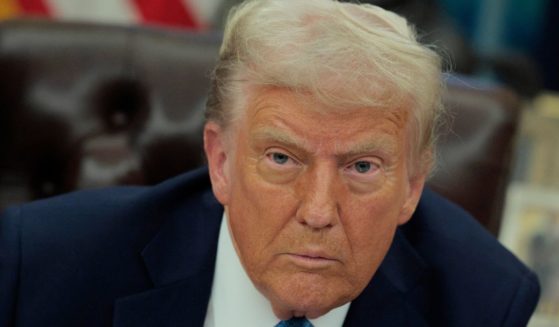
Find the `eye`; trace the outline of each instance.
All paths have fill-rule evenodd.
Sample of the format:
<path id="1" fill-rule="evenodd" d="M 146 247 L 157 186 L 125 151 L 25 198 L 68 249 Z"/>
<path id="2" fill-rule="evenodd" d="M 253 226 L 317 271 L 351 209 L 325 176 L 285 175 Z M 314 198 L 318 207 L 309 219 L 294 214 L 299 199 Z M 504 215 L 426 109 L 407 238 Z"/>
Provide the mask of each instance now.
<path id="1" fill-rule="evenodd" d="M 370 162 L 364 161 L 358 161 L 353 164 L 355 171 L 356 171 L 361 174 L 364 174 L 368 172 L 372 169 L 372 165 Z"/>
<path id="2" fill-rule="evenodd" d="M 280 165 L 286 164 L 290 157 L 285 154 L 277 152 L 274 152 L 269 155 L 274 162 Z"/>
<path id="3" fill-rule="evenodd" d="M 292 182 L 298 175 L 301 170 L 302 164 L 297 158 L 288 151 L 281 148 L 274 147 L 272 148 L 266 149 L 262 156 L 259 158 L 257 166 L 258 171 L 261 177 L 266 181 L 273 184 L 286 184 Z"/>
<path id="4" fill-rule="evenodd" d="M 298 162 L 289 155 L 281 151 L 277 151 L 276 149 L 273 149 L 265 154 L 271 164 L 277 167 L 277 166 L 286 167 L 291 167 L 296 165 L 297 163 Z"/>
<path id="5" fill-rule="evenodd" d="M 372 156 L 364 158 L 360 158 L 354 161 L 349 162 L 343 169 L 344 174 L 347 180 L 351 190 L 357 193 L 363 194 L 372 192 L 378 189 L 382 184 L 385 179 L 383 160 L 379 157 Z"/>
<path id="6" fill-rule="evenodd" d="M 370 177 L 374 176 L 380 167 L 378 163 L 373 160 L 358 160 L 346 166 L 345 170 L 351 174 L 355 176 L 366 177 L 366 176 Z"/>

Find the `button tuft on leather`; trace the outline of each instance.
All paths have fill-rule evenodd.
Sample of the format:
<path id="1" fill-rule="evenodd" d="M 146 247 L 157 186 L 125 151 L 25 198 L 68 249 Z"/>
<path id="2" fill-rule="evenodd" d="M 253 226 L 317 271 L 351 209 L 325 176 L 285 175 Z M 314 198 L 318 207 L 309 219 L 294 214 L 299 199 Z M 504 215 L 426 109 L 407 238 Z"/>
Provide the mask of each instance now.
<path id="1" fill-rule="evenodd" d="M 120 78 L 107 81 L 100 85 L 98 90 L 94 95 L 94 110 L 99 114 L 102 121 L 108 132 L 119 132 L 130 129 L 135 130 L 141 127 L 145 121 L 149 110 L 148 101 L 149 96 L 146 88 L 138 81 L 131 79 Z"/>

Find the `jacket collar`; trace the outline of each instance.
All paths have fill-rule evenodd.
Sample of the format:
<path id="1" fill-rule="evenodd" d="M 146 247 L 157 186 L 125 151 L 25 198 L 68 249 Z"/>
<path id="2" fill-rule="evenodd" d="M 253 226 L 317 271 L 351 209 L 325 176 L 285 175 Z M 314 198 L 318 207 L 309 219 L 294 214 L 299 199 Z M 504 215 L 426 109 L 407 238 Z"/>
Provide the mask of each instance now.
<path id="1" fill-rule="evenodd" d="M 429 301 L 430 270 L 427 264 L 418 254 L 407 240 L 402 230 L 398 229 L 390 249 L 378 270 L 369 284 L 361 294 L 352 303 L 343 326 L 367 326 L 372 324 L 380 326 L 415 326 L 419 327 L 428 326 L 427 320 L 430 314 Z"/>
<path id="2" fill-rule="evenodd" d="M 114 323 L 115 327 L 134 326 L 175 326 L 180 325 L 203 326 L 212 287 L 219 229 L 223 212 L 223 208 L 212 195 L 210 188 L 206 186 L 205 191 L 187 199 L 175 210 L 159 213 L 171 216 L 153 240 L 147 245 L 142 254 L 148 273 L 154 285 L 154 289 L 119 299 L 115 304 Z M 428 305 L 430 276 L 428 266 L 406 238 L 403 231 L 399 229 L 396 234 L 390 250 L 372 280 L 360 296 L 352 302 L 343 326 L 366 326 L 372 324 L 383 326 L 427 326 L 426 319 L 430 311 Z"/>
<path id="3" fill-rule="evenodd" d="M 189 187 L 183 191 L 174 189 L 175 193 L 186 194 L 170 201 L 175 205 L 160 205 L 161 210 L 154 210 L 154 214 L 167 216 L 166 221 L 158 233 L 141 253 L 149 276 L 154 286 L 151 290 L 119 299 L 116 301 L 113 321 L 115 327 L 134 326 L 203 326 L 212 286 L 220 223 L 223 213 L 223 208 L 214 197 L 209 186 L 206 169 L 188 175 L 185 182 Z M 192 181 L 204 184 L 203 192 L 192 191 Z M 204 174 L 205 181 L 199 182 L 200 176 Z"/>

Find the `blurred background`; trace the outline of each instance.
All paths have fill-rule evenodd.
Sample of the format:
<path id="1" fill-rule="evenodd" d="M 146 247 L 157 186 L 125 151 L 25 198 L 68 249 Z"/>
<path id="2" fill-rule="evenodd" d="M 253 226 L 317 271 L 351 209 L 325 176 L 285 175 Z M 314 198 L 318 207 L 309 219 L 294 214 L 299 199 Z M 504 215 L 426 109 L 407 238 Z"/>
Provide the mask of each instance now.
<path id="1" fill-rule="evenodd" d="M 542 89 L 559 91 L 559 34 L 556 22 L 559 17 L 559 3 L 551 0 L 371 0 L 362 2 L 369 2 L 400 13 L 414 23 L 425 40 L 442 48 L 451 59 L 451 67 L 457 72 L 473 73 L 510 84 L 522 94 L 532 96 Z M 229 8 L 239 2 L 238 0 L 99 0 L 95 1 L 77 0 L 0 0 L 0 19 L 22 16 L 46 17 L 59 20 L 86 21 L 128 25 L 146 24 L 201 31 L 220 30 Z"/>
<path id="2" fill-rule="evenodd" d="M 497 85 L 508 90 L 520 108 L 519 118 L 512 137 L 513 150 L 510 160 L 511 173 L 506 176 L 503 209 L 499 211 L 499 222 L 489 229 L 499 236 L 500 240 L 537 272 L 542 283 L 542 299 L 530 326 L 559 326 L 559 241 L 559 1 L 542 0 L 373 0 L 366 1 L 400 13 L 406 17 L 415 25 L 423 42 L 435 45 L 445 59 L 448 69 L 456 76 L 453 83 L 468 85 L 474 80 L 479 84 Z M 0 0 L 0 22 L 18 19 L 43 19 L 67 22 L 82 22 L 123 26 L 146 26 L 182 32 L 218 35 L 229 8 L 239 2 L 233 0 Z M 12 186 L 0 188 L 0 207 L 19 202 L 17 180 L 12 172 L 16 170 L 8 157 L 1 157 L 0 184 Z M 0 81 L 0 113 L 8 112 L 15 96 L 13 86 L 18 80 Z M 38 186 L 40 194 L 32 198 L 40 198 L 70 190 L 58 187 L 56 183 L 43 183 Z M 125 90 L 130 97 L 144 92 L 128 80 L 111 86 Z M 126 111 L 108 118 L 108 124 L 116 128 L 128 124 Z M 9 64 L 0 65 L 0 74 L 18 74 L 11 62 L 19 62 L 17 57 L 2 59 Z M 78 188 L 101 185 L 99 176 L 111 176 L 106 171 L 94 178 L 81 182 Z M 12 139 L 0 139 L 0 144 L 6 148 L 19 146 L 17 135 Z M 4 119 L 0 124 L 0 129 L 15 130 L 15 122 Z M 139 165 L 134 157 L 118 167 Z M 127 99 L 118 99 L 104 106 L 122 105 Z M 0 26 L 0 45 L 11 42 L 9 38 L 2 39 Z M 172 151 L 164 146 L 158 146 L 160 153 Z M 111 142 L 128 142 L 114 137 Z M 46 134 L 55 134 L 61 132 L 54 129 Z M 194 104 L 202 109 L 203 103 L 199 101 Z M 12 112 L 1 117 L 15 117 Z M 93 142 L 102 143 L 104 139 L 98 138 Z M 93 169 L 91 164 L 82 169 Z M 148 183 L 150 178 L 143 176 Z"/>

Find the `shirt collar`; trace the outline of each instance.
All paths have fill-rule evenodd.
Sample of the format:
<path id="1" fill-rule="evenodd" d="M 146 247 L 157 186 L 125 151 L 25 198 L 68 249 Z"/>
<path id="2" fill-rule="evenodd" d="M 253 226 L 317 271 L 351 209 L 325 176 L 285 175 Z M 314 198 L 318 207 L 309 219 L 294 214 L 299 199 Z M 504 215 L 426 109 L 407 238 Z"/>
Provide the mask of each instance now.
<path id="1" fill-rule="evenodd" d="M 220 228 L 215 273 L 207 320 L 213 320 L 215 327 L 228 326 L 234 327 L 241 326 L 274 326 L 280 321 L 274 314 L 269 302 L 254 286 L 245 271 L 235 250 L 228 226 L 226 213 L 224 213 Z M 338 327 L 342 325 L 349 308 L 349 303 L 332 310 L 319 318 L 310 320 L 314 327 Z"/>

